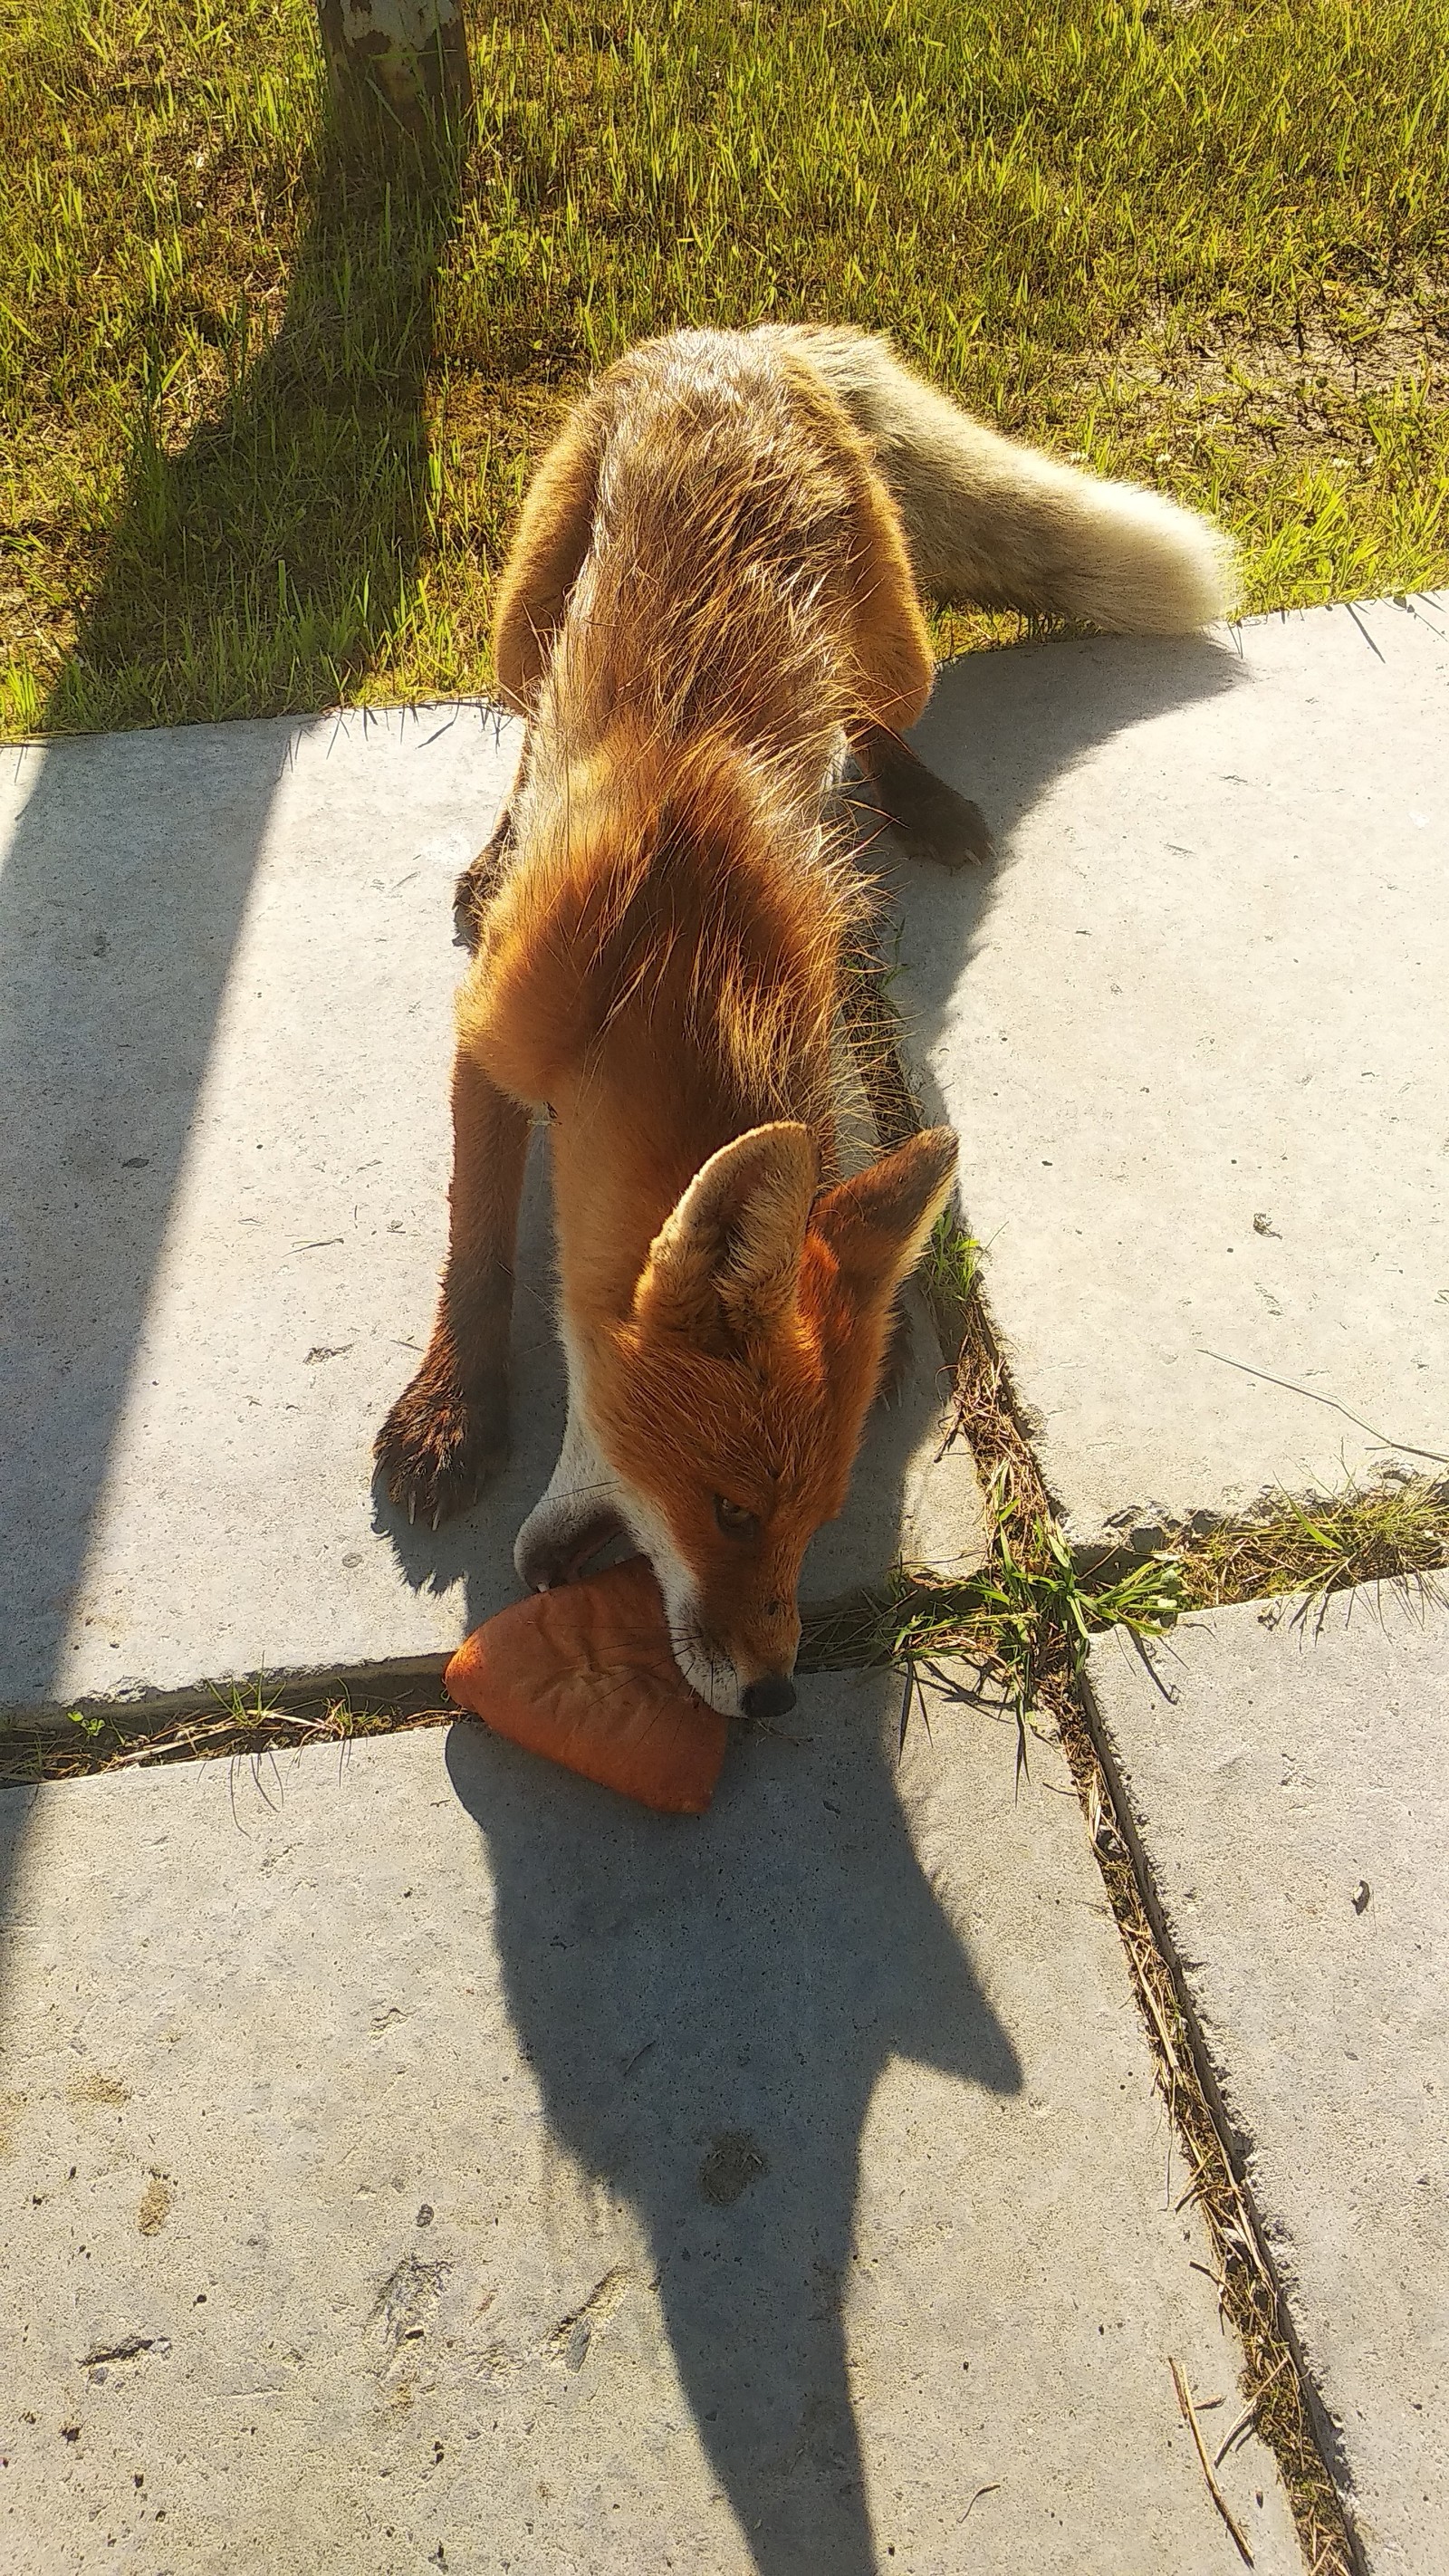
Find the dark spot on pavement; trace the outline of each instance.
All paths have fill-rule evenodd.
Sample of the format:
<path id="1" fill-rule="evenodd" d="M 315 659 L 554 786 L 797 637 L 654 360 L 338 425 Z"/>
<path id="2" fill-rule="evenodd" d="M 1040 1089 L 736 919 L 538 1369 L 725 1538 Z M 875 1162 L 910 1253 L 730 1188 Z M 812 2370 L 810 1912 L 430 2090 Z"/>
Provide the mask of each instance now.
<path id="1" fill-rule="evenodd" d="M 734 2205 L 753 2181 L 768 2171 L 768 2160 L 749 2131 L 733 2131 L 716 2135 L 699 2169 L 698 2181 L 701 2195 L 714 2206 L 725 2207 Z"/>

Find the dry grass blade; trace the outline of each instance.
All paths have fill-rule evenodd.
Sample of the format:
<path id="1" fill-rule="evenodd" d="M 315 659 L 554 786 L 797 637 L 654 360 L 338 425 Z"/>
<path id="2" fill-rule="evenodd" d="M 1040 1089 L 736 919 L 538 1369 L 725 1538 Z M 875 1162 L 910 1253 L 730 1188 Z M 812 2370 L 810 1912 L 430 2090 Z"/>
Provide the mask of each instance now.
<path id="1" fill-rule="evenodd" d="M 1243 1520 L 1225 1523 L 1201 1536 L 1184 1538 L 1175 1549 L 1185 1607 L 1208 1608 L 1295 1592 L 1315 1596 L 1378 1581 L 1406 1582 L 1417 1577 L 1432 1594 L 1434 1575 L 1449 1568 L 1449 1485 L 1426 1478 L 1394 1477 L 1371 1487 L 1305 1501 L 1284 1495 L 1269 1502 Z"/>
<path id="2" fill-rule="evenodd" d="M 971 2497 L 960 2519 L 962 2524 L 967 2519 L 977 2503 L 986 2496 L 999 2491 L 1003 2481 L 993 2481 L 978 2487 Z"/>
<path id="3" fill-rule="evenodd" d="M 1169 2071 L 1174 2084 L 1180 2075 L 1181 2069 L 1176 2047 L 1150 1973 L 1144 1973 L 1144 1959 L 1139 1947 L 1137 1955 L 1139 1993 L 1156 2030 Z"/>
<path id="4" fill-rule="evenodd" d="M 1223 2494 L 1208 2458 L 1186 2380 L 1177 2361 L 1172 2359 L 1170 2365 L 1181 2411 L 1191 2433 L 1214 2505 L 1225 2524 L 1244 2564 L 1251 2568 L 1254 2564 L 1252 2551 Z"/>
<path id="5" fill-rule="evenodd" d="M 1255 2394 L 1251 2403 L 1237 2419 L 1219 2447 L 1214 2459 L 1214 2468 L 1221 2466 L 1238 2439 L 1255 2422 L 1262 2400 L 1271 2384 L 1287 2366 L 1288 2357 L 1285 2353 L 1264 2383 Z"/>

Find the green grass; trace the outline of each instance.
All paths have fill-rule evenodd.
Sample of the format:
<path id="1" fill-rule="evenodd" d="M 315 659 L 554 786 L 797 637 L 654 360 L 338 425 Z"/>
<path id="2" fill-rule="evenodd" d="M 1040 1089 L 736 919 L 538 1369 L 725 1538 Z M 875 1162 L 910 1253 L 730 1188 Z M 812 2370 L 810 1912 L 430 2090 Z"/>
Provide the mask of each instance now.
<path id="1" fill-rule="evenodd" d="M 1293 1593 L 1315 1600 L 1350 1586 L 1377 1582 L 1415 1583 L 1433 1597 L 1441 1590 L 1435 1578 L 1449 1568 L 1449 1486 L 1420 1478 L 1403 1478 L 1307 1503 L 1286 1495 L 1245 1521 L 1228 1522 L 1198 1538 L 1185 1540 L 1173 1554 L 1184 1608 L 1206 1608 Z"/>
<path id="2" fill-rule="evenodd" d="M 967 1309 L 977 1286 L 984 1247 L 962 1229 L 950 1206 L 937 1217 L 922 1261 L 921 1278 L 924 1291 L 935 1309 L 949 1311 Z"/>
<path id="3" fill-rule="evenodd" d="M 353 1739 L 450 1722 L 458 1713 L 443 1702 L 439 1681 L 420 1681 L 393 1692 L 385 1708 L 355 1702 L 345 1686 L 315 1692 L 275 1690 L 261 1676 L 246 1684 L 216 1685 L 191 1707 L 157 1711 L 140 1704 L 74 1709 L 62 1717 L 0 1723 L 0 1783 L 81 1776 L 115 1769 L 199 1759 L 256 1758 L 320 1743 L 346 1747 Z"/>
<path id="4" fill-rule="evenodd" d="M 1014 1493 L 1011 1471 L 1002 1464 L 987 1479 L 990 1556 L 978 1572 L 948 1583 L 901 1568 L 883 1590 L 820 1615 L 807 1628 L 801 1659 L 810 1670 L 888 1663 L 910 1666 L 932 1658 L 961 1657 L 973 1665 L 986 1694 L 1012 1705 L 1023 1723 L 1043 1697 L 1051 1698 L 1078 1676 L 1091 1635 L 1113 1626 L 1145 1639 L 1166 1633 L 1188 1605 L 1177 1558 L 1168 1554 L 1094 1573 L 1078 1568 L 1050 1511 Z"/>
<path id="5" fill-rule="evenodd" d="M 351 168 L 329 132 L 308 0 L 0 0 L 0 555 L 0 718 L 12 732 L 171 720 L 486 688 L 488 589 L 529 462 L 582 375 L 638 335 L 677 323 L 810 314 L 890 329 L 913 358 L 1008 429 L 1216 509 L 1242 537 L 1253 606 L 1412 587 L 1449 578 L 1449 0 L 1159 0 L 1152 6 L 962 0 L 566 0 L 479 6 L 472 26 L 479 119 L 466 153 L 431 192 L 400 166 Z M 955 619 L 944 641 L 992 641 L 1011 621 Z"/>
<path id="6" fill-rule="evenodd" d="M 1006 1455 L 988 1477 L 991 1556 L 976 1574 L 947 1584 L 902 1568 L 882 1591 L 821 1615 L 807 1632 L 803 1656 L 813 1670 L 960 1655 L 975 1663 L 986 1687 L 1028 1714 L 1046 1684 L 1049 1696 L 1078 1676 L 1090 1636 L 1114 1626 L 1144 1640 L 1163 1634 L 1191 1612 L 1295 1594 L 1312 1606 L 1351 1586 L 1392 1582 L 1426 1599 L 1441 1598 L 1449 1563 L 1449 1491 L 1426 1480 L 1403 1480 L 1306 1504 L 1291 1498 L 1135 1561 L 1105 1558 L 1086 1568 L 1075 1561 L 1038 1486 L 1034 1493 Z M 972 1424 L 977 1457 L 988 1452 L 977 1421 Z M 999 1392 L 992 1388 L 986 1401 L 999 1412 Z"/>

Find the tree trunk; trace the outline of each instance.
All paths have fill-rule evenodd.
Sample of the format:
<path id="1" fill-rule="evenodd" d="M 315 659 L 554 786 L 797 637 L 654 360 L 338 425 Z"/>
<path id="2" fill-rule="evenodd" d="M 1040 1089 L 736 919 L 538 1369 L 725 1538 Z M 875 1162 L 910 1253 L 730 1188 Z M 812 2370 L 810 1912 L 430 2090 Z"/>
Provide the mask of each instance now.
<path id="1" fill-rule="evenodd" d="M 472 90 L 462 0 L 318 0 L 322 40 L 339 114 L 349 126 L 393 124 L 421 137 L 435 135 L 440 127 L 458 127 L 472 106 Z"/>

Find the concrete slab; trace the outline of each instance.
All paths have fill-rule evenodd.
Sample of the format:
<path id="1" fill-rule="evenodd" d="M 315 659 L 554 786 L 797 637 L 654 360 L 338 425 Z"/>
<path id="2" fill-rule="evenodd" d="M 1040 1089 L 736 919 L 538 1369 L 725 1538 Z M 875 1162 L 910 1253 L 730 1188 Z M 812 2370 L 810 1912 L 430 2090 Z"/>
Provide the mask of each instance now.
<path id="1" fill-rule="evenodd" d="M 649 1817 L 462 1724 L 258 1766 L 192 1765 L 6 1793 L 0 1823 L 20 1843 L 0 1995 L 7 2297 L 0 2303 L 3 2559 L 15 2576 L 326 2566 L 331 2576 L 436 2568 L 546 2576 L 642 2576 L 671 2567 L 722 2576 L 960 2576 L 1227 2576 L 1239 2564 L 1177 2412 L 1168 2360 L 1182 2364 L 1211 2429 L 1235 2416 L 1237 2363 L 1175 2174 L 1122 1956 L 1059 1747 L 1041 1745 L 1017 1799 L 1014 1730 L 933 1686 L 898 1755 L 900 1684 L 882 1675 L 808 1681 L 792 1735 L 735 1740 L 714 1811 L 698 1824 Z M 1273 2462 L 1251 2443 L 1222 2472 L 1263 2576 L 1300 2564 Z"/>
<path id="2" fill-rule="evenodd" d="M 1374 2576 L 1419 2576 L 1442 2563 L 1449 2520 L 1449 2201 L 1444 2154 L 1449 2049 L 1444 1852 L 1449 1839 L 1449 1609 L 1373 1586 L 1312 1608 L 1246 1605 L 1189 1622 L 1153 1654 L 1157 1678 L 1107 1637 L 1092 1647 L 1090 1679 L 1157 1900 L 1325 2419 L 1329 2460 Z"/>
<path id="3" fill-rule="evenodd" d="M 370 1495 L 370 1440 L 428 1334 L 445 1234 L 454 875 L 485 838 L 517 757 L 514 730 L 490 710 L 463 706 L 100 738 L 7 754 L 0 789 L 0 1202 L 6 1213 L 0 1479 L 0 1708 L 33 1709 L 116 1695 L 193 1694 L 216 1676 L 397 1672 L 446 1655 L 470 1626 L 514 1595 L 511 1540 L 551 1472 L 563 1421 L 544 1172 L 529 1186 L 515 1346 L 515 1460 L 475 1514 L 436 1537 L 409 1529 Z M 928 1543 L 981 1550 L 980 1498 L 963 1452 L 925 1490 L 942 1429 L 936 1353 L 920 1340 L 902 1406 L 874 1423 L 854 1517 L 829 1534 L 806 1586 L 830 1597 Z"/>
<path id="4" fill-rule="evenodd" d="M 984 805 L 1000 858 L 982 878 L 905 870 L 902 999 L 929 1104 L 961 1132 L 963 1204 L 989 1255 L 985 1281 L 1022 1396 L 1039 1423 L 1039 1457 L 1078 1540 L 1241 1511 L 1269 1487 L 1329 1490 L 1388 1465 L 1449 1459 L 1449 1127 L 1444 1088 L 1444 997 L 1449 988 L 1449 594 L 1250 621 L 1227 642 L 1100 639 L 970 657 L 944 674 L 916 740 L 925 757 Z"/>

